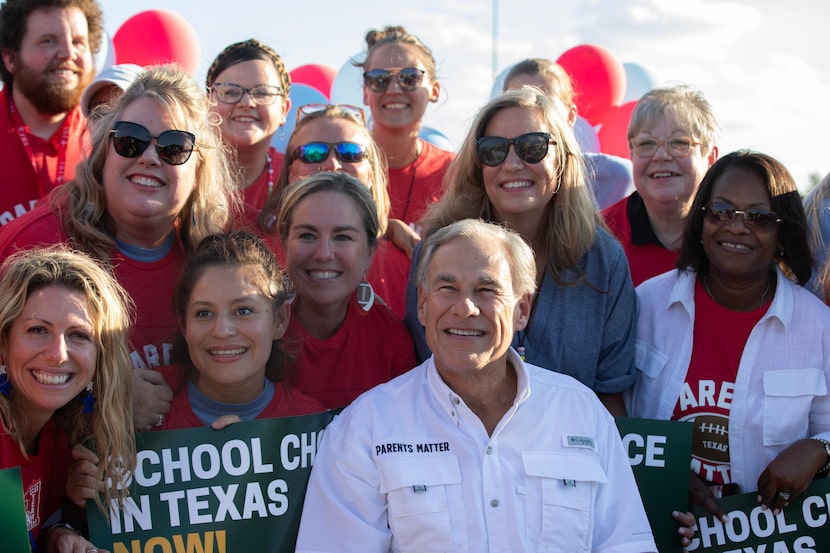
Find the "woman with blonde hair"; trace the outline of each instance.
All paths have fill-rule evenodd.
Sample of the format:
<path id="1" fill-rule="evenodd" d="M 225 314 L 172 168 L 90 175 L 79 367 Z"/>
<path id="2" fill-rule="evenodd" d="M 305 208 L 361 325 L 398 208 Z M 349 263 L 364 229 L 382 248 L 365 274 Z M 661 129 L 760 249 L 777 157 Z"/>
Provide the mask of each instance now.
<path id="1" fill-rule="evenodd" d="M 297 296 L 291 306 L 291 316 L 286 336 L 289 342 L 300 344 L 296 369 L 296 388 L 319 401 L 328 408 L 343 407 L 367 390 L 415 367 L 415 353 L 412 338 L 402 322 L 388 307 L 377 301 L 365 276 L 378 247 L 380 228 L 374 200 L 365 185 L 354 177 L 343 172 L 321 172 L 300 180 L 288 188 L 278 215 L 279 234 L 285 253 L 285 265 Z"/>
<path id="2" fill-rule="evenodd" d="M 509 70 L 504 79 L 503 90 L 507 91 L 525 86 L 535 86 L 550 96 L 560 109 L 572 128 L 576 125 L 578 112 L 576 96 L 570 76 L 561 65 L 551 60 L 543 58 L 528 58 L 517 63 Z M 601 153 L 582 152 L 586 164 L 588 184 L 594 195 L 599 209 L 603 209 L 629 195 L 634 189 L 632 174 L 632 165 L 629 159 Z"/>
<path id="3" fill-rule="evenodd" d="M 327 171 L 340 171 L 354 176 L 368 187 L 375 202 L 380 234 L 386 238 L 378 242 L 378 250 L 367 273 L 367 279 L 377 293 L 399 318 L 403 318 L 405 311 L 405 290 L 412 244 L 410 230 L 401 221 L 389 218 L 390 208 L 385 157 L 365 125 L 363 110 L 357 106 L 312 104 L 298 107 L 298 121 L 287 144 L 285 163 L 275 189 L 266 202 L 261 214 L 260 225 L 265 232 L 276 236 L 276 219 L 281 199 L 290 183 L 317 173 Z M 271 244 L 281 257 L 279 240 L 274 240 Z"/>
<path id="4" fill-rule="evenodd" d="M 811 278 L 805 286 L 826 303 L 830 303 L 830 269 L 827 264 L 828 250 L 830 246 L 830 173 L 827 173 L 804 198 L 803 203 L 808 225 L 810 247 L 815 263 Z"/>
<path id="5" fill-rule="evenodd" d="M 145 370 L 167 364 L 177 323 L 170 307 L 173 289 L 187 253 L 206 236 L 225 230 L 237 212 L 236 186 L 225 149 L 209 114 L 207 98 L 201 88 L 178 66 L 156 66 L 138 77 L 100 122 L 93 135 L 90 155 L 77 167 L 75 180 L 66 184 L 53 195 L 50 205 L 42 205 L 0 230 L 0 255 L 5 256 L 17 249 L 66 242 L 107 264 L 137 306 L 135 323 L 130 334 L 132 366 Z M 169 406 L 172 394 L 158 373 L 138 370 L 136 427 L 145 431 L 160 423 Z"/>
<path id="6" fill-rule="evenodd" d="M 625 413 L 620 394 L 633 383 L 634 327 L 637 312 L 636 299 L 624 253 L 614 238 L 609 234 L 596 210 L 586 182 L 582 155 L 567 121 L 549 97 L 536 88 L 524 87 L 491 99 L 479 112 L 447 176 L 447 186 L 442 200 L 431 208 L 421 223 L 425 235 L 460 219 L 473 218 L 502 224 L 519 233 L 532 246 L 536 259 L 538 283 L 529 325 L 514 336 L 513 347 L 530 363 L 573 376 L 595 391 L 614 415 Z M 411 271 L 407 297 L 407 322 L 419 348 L 419 359 L 428 357 L 421 326 L 414 322 L 416 301 L 413 276 Z"/>
<path id="7" fill-rule="evenodd" d="M 42 525 L 61 505 L 66 493 L 67 466 L 71 463 L 70 448 L 90 437 L 105 460 L 94 473 L 97 480 L 118 479 L 125 471 L 133 471 L 135 459 L 132 415 L 129 398 L 132 368 L 126 343 L 126 333 L 129 326 L 129 299 L 126 293 L 105 269 L 86 255 L 57 247 L 18 252 L 6 259 L 0 271 L 0 356 L 2 363 L 0 378 L 0 468 L 20 467 L 29 528 L 35 543 L 48 544 L 48 550 L 90 550 L 91 545 L 67 524 L 57 524 L 46 529 Z M 110 499 L 123 499 L 125 490 L 117 486 L 103 488 L 103 497 L 93 496 L 99 507 L 108 514 Z"/>

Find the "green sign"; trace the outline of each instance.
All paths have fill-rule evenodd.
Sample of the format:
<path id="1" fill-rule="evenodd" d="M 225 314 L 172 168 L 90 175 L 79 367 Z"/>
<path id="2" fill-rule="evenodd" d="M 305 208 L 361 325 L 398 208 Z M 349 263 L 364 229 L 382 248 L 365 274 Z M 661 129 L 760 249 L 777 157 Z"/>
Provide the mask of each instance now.
<path id="1" fill-rule="evenodd" d="M 20 467 L 14 467 L 0 470 L 0 509 L 3 513 L 0 517 L 0 534 L 3 538 L 3 551 L 10 553 L 30 553 L 30 546 Z"/>
<path id="2" fill-rule="evenodd" d="M 678 533 L 678 524 L 670 513 L 675 510 L 682 512 L 687 511 L 690 470 L 692 423 L 684 422 L 617 417 L 616 422 L 629 458 L 658 549 L 662 553 L 682 552 Z"/>
<path id="3" fill-rule="evenodd" d="M 689 551 L 704 553 L 822 553 L 830 551 L 830 480 L 822 479 L 813 482 L 804 493 L 791 500 L 791 504 L 776 515 L 769 509 L 763 509 L 757 500 L 757 492 L 723 498 L 716 501 L 729 518 L 727 523 L 722 522 L 697 505 L 691 511 L 696 515 L 698 530 Z"/>
<path id="4" fill-rule="evenodd" d="M 136 472 L 129 478 L 130 495 L 123 505 L 110 505 L 110 524 L 92 501 L 87 505 L 92 543 L 116 553 L 224 553 L 293 552 L 308 478 L 324 428 L 334 417 L 334 410 L 321 414 L 237 423 L 218 431 L 209 427 L 139 434 Z"/>

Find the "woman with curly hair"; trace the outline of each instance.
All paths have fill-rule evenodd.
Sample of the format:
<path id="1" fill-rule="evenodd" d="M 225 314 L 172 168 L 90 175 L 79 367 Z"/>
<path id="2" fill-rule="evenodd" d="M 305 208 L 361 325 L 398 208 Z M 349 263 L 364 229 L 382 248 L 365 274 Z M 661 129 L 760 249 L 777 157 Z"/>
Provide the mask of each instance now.
<path id="1" fill-rule="evenodd" d="M 123 471 L 132 471 L 135 460 L 132 414 L 129 401 L 132 370 L 125 338 L 129 323 L 129 297 L 107 271 L 87 255 L 57 247 L 19 252 L 8 258 L 0 269 L 0 420 L 0 468 L 20 467 L 28 522 L 34 543 L 49 544 L 48 550 L 89 550 L 90 544 L 67 524 L 58 524 L 44 530 L 43 523 L 62 505 L 67 489 L 67 467 L 72 460 L 70 448 L 91 437 L 97 450 L 107 454 L 93 473 L 96 482 L 119 478 Z M 123 498 L 125 490 L 117 486 L 103 488 L 103 496 L 90 494 L 104 513 L 108 512 L 110 499 Z"/>
<path id="2" fill-rule="evenodd" d="M 100 122 L 93 135 L 90 155 L 77 167 L 75 180 L 66 184 L 52 195 L 51 201 L 6 225 L 0 232 L 0 256 L 6 256 L 16 250 L 45 244 L 68 243 L 107 264 L 136 305 L 135 320 L 130 335 L 132 361 L 135 368 L 148 369 L 169 364 L 169 353 L 177 325 L 170 306 L 174 286 L 187 254 L 203 237 L 225 230 L 237 212 L 236 189 L 228 158 L 209 113 L 207 99 L 201 88 L 178 66 L 156 66 L 138 77 Z M 136 371 L 137 408 L 135 421 L 138 429 L 147 430 L 162 421 L 172 395 L 160 374 L 144 370 Z"/>

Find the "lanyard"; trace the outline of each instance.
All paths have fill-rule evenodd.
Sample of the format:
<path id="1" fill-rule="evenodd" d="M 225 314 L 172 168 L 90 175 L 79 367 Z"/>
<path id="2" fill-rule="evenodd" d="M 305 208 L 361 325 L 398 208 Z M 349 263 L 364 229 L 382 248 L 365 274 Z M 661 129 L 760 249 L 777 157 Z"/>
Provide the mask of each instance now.
<path id="1" fill-rule="evenodd" d="M 274 176 L 273 161 L 270 152 L 266 156 L 267 182 L 267 195 L 270 196 L 274 185 Z"/>
<path id="2" fill-rule="evenodd" d="M 16 128 L 20 140 L 28 156 L 34 171 L 38 179 L 39 196 L 45 196 L 48 192 L 47 188 L 51 183 L 53 188 L 63 184 L 66 164 L 69 128 L 69 114 L 65 117 L 61 127 L 61 139 L 57 151 L 58 162 L 54 184 L 49 174 L 48 166 L 45 159 L 42 168 L 38 166 L 32 146 L 29 139 L 29 131 L 15 106 L 11 93 L 9 93 L 8 98 L 9 113 L 13 124 Z"/>

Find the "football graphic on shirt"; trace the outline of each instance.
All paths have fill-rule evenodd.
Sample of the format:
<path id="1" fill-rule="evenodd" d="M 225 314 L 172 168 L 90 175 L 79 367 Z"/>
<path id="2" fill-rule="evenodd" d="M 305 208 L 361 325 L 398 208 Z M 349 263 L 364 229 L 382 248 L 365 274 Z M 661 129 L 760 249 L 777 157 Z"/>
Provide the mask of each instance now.
<path id="1" fill-rule="evenodd" d="M 693 450 L 698 457 L 716 463 L 729 463 L 728 419 L 721 415 L 709 413 L 698 413 L 688 418 L 693 424 Z"/>

